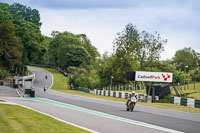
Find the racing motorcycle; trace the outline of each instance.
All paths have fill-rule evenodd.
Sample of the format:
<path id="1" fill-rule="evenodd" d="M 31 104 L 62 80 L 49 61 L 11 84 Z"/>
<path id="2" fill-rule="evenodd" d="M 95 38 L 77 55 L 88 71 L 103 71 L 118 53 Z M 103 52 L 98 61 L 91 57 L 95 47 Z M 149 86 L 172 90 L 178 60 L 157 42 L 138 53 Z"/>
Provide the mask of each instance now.
<path id="1" fill-rule="evenodd" d="M 127 104 L 127 107 L 126 108 L 128 112 L 130 110 L 132 112 L 137 101 L 136 97 L 132 96 L 134 97 L 131 97 Z"/>

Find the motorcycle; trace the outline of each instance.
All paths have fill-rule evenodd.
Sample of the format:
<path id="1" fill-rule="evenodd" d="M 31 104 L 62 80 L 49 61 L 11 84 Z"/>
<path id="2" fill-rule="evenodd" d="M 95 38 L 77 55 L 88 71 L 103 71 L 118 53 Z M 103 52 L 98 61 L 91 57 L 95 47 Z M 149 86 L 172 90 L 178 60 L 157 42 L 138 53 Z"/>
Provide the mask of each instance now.
<path id="1" fill-rule="evenodd" d="M 130 101 L 128 101 L 126 109 L 127 109 L 128 112 L 130 110 L 132 112 L 137 101 L 136 97 L 132 97 L 131 96 Z"/>

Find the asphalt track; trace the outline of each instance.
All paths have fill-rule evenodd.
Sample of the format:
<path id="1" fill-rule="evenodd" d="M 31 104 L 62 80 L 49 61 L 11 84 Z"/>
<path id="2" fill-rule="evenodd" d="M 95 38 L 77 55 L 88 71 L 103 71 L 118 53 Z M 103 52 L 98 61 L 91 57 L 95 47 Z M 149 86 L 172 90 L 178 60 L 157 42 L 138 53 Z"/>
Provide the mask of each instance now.
<path id="1" fill-rule="evenodd" d="M 33 109 L 38 111 L 52 116 L 57 118 L 92 130 L 98 132 L 107 133 L 136 132 L 140 133 L 144 132 L 151 132 L 155 133 L 166 132 L 179 132 L 198 133 L 200 129 L 200 114 L 169 110 L 151 107 L 136 105 L 134 112 L 127 112 L 125 109 L 125 103 L 94 99 L 84 97 L 65 94 L 48 89 L 45 93 L 44 90 L 44 85 L 50 87 L 52 83 L 52 77 L 50 73 L 41 69 L 35 68 L 28 68 L 36 74 L 34 85 L 36 92 L 37 98 L 33 99 L 27 99 L 23 98 L 13 97 L 13 93 L 11 96 L 0 95 L 2 97 L 5 99 Z M 46 80 L 45 75 L 49 76 Z"/>

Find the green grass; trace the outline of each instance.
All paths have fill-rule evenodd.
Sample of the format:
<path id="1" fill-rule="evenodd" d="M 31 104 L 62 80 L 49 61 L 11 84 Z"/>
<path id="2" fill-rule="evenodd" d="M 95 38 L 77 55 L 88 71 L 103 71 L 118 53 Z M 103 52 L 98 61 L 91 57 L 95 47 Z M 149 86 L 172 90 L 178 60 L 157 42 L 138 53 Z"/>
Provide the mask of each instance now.
<path id="1" fill-rule="evenodd" d="M 0 99 L 0 102 L 5 102 L 5 101 Z"/>
<path id="2" fill-rule="evenodd" d="M 28 70 L 28 74 L 31 75 L 33 74 L 32 71 Z"/>
<path id="3" fill-rule="evenodd" d="M 84 133 L 89 132 L 81 129 L 62 122 L 61 122 L 50 117 L 36 112 L 22 107 L 16 105 L 12 105 L 0 104 L 0 132 L 3 133 L 70 133 L 74 132 L 79 133 Z"/>
<path id="4" fill-rule="evenodd" d="M 184 95 L 184 97 L 196 99 L 200 99 L 200 83 L 195 83 L 195 86 L 194 83 L 189 84 L 184 86 L 176 86 L 176 88 L 180 95 L 182 92 Z M 173 88 L 173 87 L 169 88 L 171 89 L 172 96 L 173 94 L 175 97 L 176 94 Z"/>
<path id="5" fill-rule="evenodd" d="M 70 94 L 75 95 L 83 96 L 92 98 L 96 98 L 101 99 L 115 101 L 124 102 L 124 103 L 128 100 L 126 99 L 111 97 L 95 95 L 93 91 L 89 92 L 91 93 L 80 92 L 82 91 L 69 90 L 68 87 L 68 78 L 65 77 L 56 70 L 55 69 L 39 67 L 38 68 L 44 69 L 52 73 L 54 77 L 54 84 L 51 89 L 56 90 L 61 92 Z M 150 103 L 138 102 L 136 103 L 142 105 L 147 106 L 151 106 L 161 108 L 177 110 L 189 112 L 200 113 L 200 109 L 198 108 L 191 108 L 183 106 L 176 105 L 169 103 Z M 136 93 L 145 93 L 145 90 L 137 90 Z"/>
<path id="6" fill-rule="evenodd" d="M 68 77 L 66 77 L 62 74 L 57 71 L 57 70 L 49 68 L 41 68 L 44 69 L 50 72 L 51 74 L 52 72 L 53 78 L 53 83 L 54 83 L 51 89 L 58 91 L 67 90 L 69 89 L 68 82 Z"/>

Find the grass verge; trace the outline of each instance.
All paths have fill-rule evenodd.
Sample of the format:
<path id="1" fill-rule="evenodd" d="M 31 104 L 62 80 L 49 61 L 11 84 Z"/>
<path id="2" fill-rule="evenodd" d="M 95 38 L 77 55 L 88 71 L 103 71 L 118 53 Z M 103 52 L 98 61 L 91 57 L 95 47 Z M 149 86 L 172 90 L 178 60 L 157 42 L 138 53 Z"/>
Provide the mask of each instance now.
<path id="1" fill-rule="evenodd" d="M 74 132 L 78 133 L 79 132 L 83 133 L 87 133 L 89 132 L 81 129 L 62 122 L 61 122 L 50 117 L 36 112 L 16 105 L 11 105 L 1 104 L 0 107 L 0 132 L 3 133 L 59 133 L 70 133 Z"/>
<path id="2" fill-rule="evenodd" d="M 200 99 L 200 83 L 190 83 L 190 84 L 183 86 L 185 85 L 179 86 L 175 86 L 176 90 L 178 91 L 179 95 L 182 94 L 184 94 L 184 97 L 196 99 Z M 173 95 L 175 96 L 176 94 L 173 87 L 169 88 L 171 89 L 172 96 Z"/>
<path id="3" fill-rule="evenodd" d="M 33 74 L 32 71 L 28 70 L 28 74 L 31 75 Z"/>
<path id="4" fill-rule="evenodd" d="M 71 90 L 68 89 L 68 78 L 63 76 L 63 75 L 58 72 L 57 70 L 49 68 L 37 67 L 48 71 L 51 72 L 54 77 L 54 83 L 51 89 L 56 90 L 61 92 L 70 94 L 75 95 L 83 96 L 92 98 L 96 98 L 101 99 L 115 101 L 124 102 L 124 103 L 128 100 L 119 98 L 111 97 L 110 97 L 95 95 L 92 90 L 91 93 L 87 93 L 79 91 Z M 183 106 L 176 105 L 169 103 L 150 103 L 138 102 L 138 104 L 146 106 L 151 106 L 161 108 L 176 110 L 183 111 L 187 112 L 200 113 L 200 109 L 198 108 L 191 108 Z M 138 93 L 137 90 L 136 93 Z"/>

